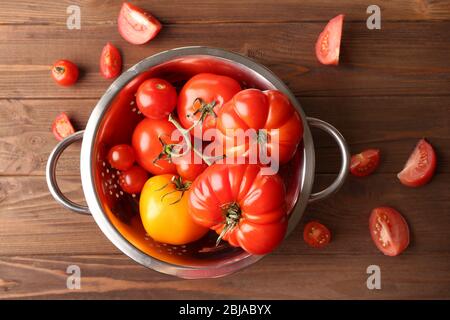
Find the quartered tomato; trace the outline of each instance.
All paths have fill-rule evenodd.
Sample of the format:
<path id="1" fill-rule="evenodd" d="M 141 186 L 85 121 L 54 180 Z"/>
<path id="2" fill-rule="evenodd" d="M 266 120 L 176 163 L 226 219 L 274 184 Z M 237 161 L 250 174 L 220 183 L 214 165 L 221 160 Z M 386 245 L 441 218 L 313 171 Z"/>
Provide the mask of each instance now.
<path id="1" fill-rule="evenodd" d="M 257 89 L 246 89 L 237 94 L 219 110 L 217 121 L 218 140 L 222 145 L 224 149 L 224 154 L 228 157 L 249 157 L 253 151 L 259 153 L 266 154 L 271 157 L 275 157 L 278 150 L 279 164 L 285 164 L 292 158 L 303 135 L 303 126 L 300 116 L 291 103 L 288 97 L 279 91 L 273 90 L 261 91 Z M 252 139 L 238 139 L 238 133 L 247 131 L 249 129 L 253 129 L 256 133 Z"/>
<path id="2" fill-rule="evenodd" d="M 110 165 L 114 168 L 120 170 L 127 170 L 131 168 L 135 161 L 135 156 L 134 149 L 130 146 L 126 144 L 121 144 L 113 147 L 109 150 L 107 158 Z"/>
<path id="3" fill-rule="evenodd" d="M 72 62 L 68 60 L 57 60 L 53 65 L 51 71 L 52 76 L 56 83 L 62 86 L 70 86 L 74 84 L 77 80 L 79 75 L 79 71 L 77 66 Z"/>
<path id="4" fill-rule="evenodd" d="M 100 61 L 100 69 L 102 76 L 108 79 L 114 78 L 118 76 L 121 72 L 122 68 L 122 59 L 119 50 L 110 43 L 108 42 L 103 49 L 101 54 Z"/>
<path id="5" fill-rule="evenodd" d="M 195 137 L 202 139 L 206 130 L 215 128 L 218 110 L 237 93 L 241 90 L 239 83 L 235 80 L 229 77 L 225 76 L 207 73 L 203 73 L 193 76 L 183 87 L 178 98 L 177 110 L 178 116 L 183 127 L 187 129 L 196 124 L 203 130 L 192 130 Z"/>
<path id="6" fill-rule="evenodd" d="M 434 174 L 436 167 L 436 155 L 434 150 L 432 146 L 425 139 L 421 139 L 416 146 L 409 158 L 403 169 L 397 176 L 401 183 L 407 186 L 412 187 L 416 187 L 421 186 L 429 182 Z"/>
<path id="7" fill-rule="evenodd" d="M 202 226 L 215 230 L 219 235 L 218 242 L 223 239 L 233 246 L 238 246 L 252 254 L 265 254 L 274 250 L 284 238 L 287 227 L 287 215 L 284 184 L 278 175 L 266 175 L 262 172 L 261 167 L 255 164 L 214 164 L 209 167 L 193 182 L 189 196 L 189 212 L 195 222 Z"/>
<path id="8" fill-rule="evenodd" d="M 166 117 L 175 109 L 177 102 L 177 95 L 176 90 L 170 83 L 165 80 L 156 78 L 145 80 L 139 87 L 136 96 L 136 102 L 139 109 L 145 116 L 154 119 L 161 119 Z"/>
<path id="9" fill-rule="evenodd" d="M 121 8 L 118 19 L 118 28 L 119 32 L 124 39 L 130 43 L 135 44 L 143 44 L 151 40 L 158 34 L 162 27 L 161 23 L 153 16 L 148 12 L 127 2 L 124 2 Z"/>
<path id="10" fill-rule="evenodd" d="M 398 255 L 408 247 L 410 241 L 409 228 L 407 223 L 401 214 L 393 208 L 387 207 L 374 208 L 369 219 L 369 227 L 371 236 L 378 249 L 384 254 L 390 256 L 394 256 Z"/>
<path id="11" fill-rule="evenodd" d="M 371 174 L 378 167 L 380 159 L 380 151 L 377 149 L 369 149 L 362 152 L 351 157 L 351 161 L 350 172 L 354 175 L 360 177 L 367 176 Z"/>
<path id="12" fill-rule="evenodd" d="M 338 65 L 339 61 L 340 48 L 344 15 L 340 14 L 334 18 L 329 21 L 325 28 L 321 33 L 318 38 L 315 49 L 317 58 L 322 64 L 329 65 Z"/>
<path id="13" fill-rule="evenodd" d="M 312 247 L 317 248 L 321 248 L 325 246 L 330 242 L 331 238 L 331 232 L 327 227 L 320 223 L 316 221 L 311 221 L 305 225 L 303 236 L 305 242 Z"/>
<path id="14" fill-rule="evenodd" d="M 136 164 L 129 169 L 122 172 L 120 174 L 118 182 L 122 190 L 130 194 L 136 194 L 140 193 L 149 176 L 146 170 Z"/>
<path id="15" fill-rule="evenodd" d="M 52 131 L 57 140 L 62 140 L 68 136 L 74 133 L 75 131 L 67 115 L 63 112 L 56 117 L 52 125 Z"/>

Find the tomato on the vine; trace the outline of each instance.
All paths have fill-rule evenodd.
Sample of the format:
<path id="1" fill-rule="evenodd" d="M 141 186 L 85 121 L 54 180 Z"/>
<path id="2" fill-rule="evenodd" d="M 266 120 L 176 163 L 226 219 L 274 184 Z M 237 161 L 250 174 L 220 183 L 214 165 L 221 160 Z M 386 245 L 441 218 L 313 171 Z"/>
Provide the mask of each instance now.
<path id="1" fill-rule="evenodd" d="M 62 86 L 70 86 L 74 84 L 77 80 L 79 75 L 79 71 L 77 66 L 72 62 L 68 60 L 57 60 L 53 65 L 51 71 L 52 76 L 56 83 Z"/>
<path id="2" fill-rule="evenodd" d="M 166 80 L 155 78 L 144 81 L 139 87 L 136 96 L 136 102 L 139 109 L 145 116 L 154 119 L 161 119 L 167 117 L 174 109 L 177 103 L 177 96 L 176 89 Z"/>
<path id="3" fill-rule="evenodd" d="M 135 156 L 134 149 L 130 146 L 126 144 L 121 144 L 113 147 L 109 150 L 107 157 L 109 164 L 114 168 L 120 170 L 127 170 L 131 168 L 135 161 Z"/>

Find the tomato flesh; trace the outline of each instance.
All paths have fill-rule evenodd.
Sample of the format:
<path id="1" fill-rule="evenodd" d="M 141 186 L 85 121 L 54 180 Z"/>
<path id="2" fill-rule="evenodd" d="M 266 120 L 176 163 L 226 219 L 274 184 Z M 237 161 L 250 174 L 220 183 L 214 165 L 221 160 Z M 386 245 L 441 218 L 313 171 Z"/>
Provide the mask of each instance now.
<path id="1" fill-rule="evenodd" d="M 378 249 L 384 254 L 388 256 L 397 256 L 408 247 L 410 240 L 409 228 L 407 222 L 397 210 L 389 207 L 380 207 L 372 210 L 369 220 L 369 228 L 372 239 Z"/>
<path id="2" fill-rule="evenodd" d="M 57 60 L 53 65 L 51 71 L 52 77 L 55 81 L 57 83 L 62 86 L 70 86 L 76 83 L 78 79 L 79 73 L 78 67 L 72 62 L 68 60 Z"/>
<path id="3" fill-rule="evenodd" d="M 434 150 L 430 143 L 428 143 L 425 139 L 421 139 L 416 146 L 414 150 L 407 161 L 403 169 L 397 176 L 401 183 L 406 186 L 412 187 L 416 187 L 421 186 L 429 182 L 434 174 L 436 167 L 436 155 Z"/>
<path id="4" fill-rule="evenodd" d="M 103 49 L 101 54 L 100 63 L 100 69 L 101 73 L 105 78 L 109 79 L 117 77 L 120 73 L 122 69 L 122 59 L 119 50 L 114 46 L 108 42 Z"/>
<path id="5" fill-rule="evenodd" d="M 120 173 L 119 180 L 119 184 L 122 190 L 130 194 L 136 194 L 140 193 L 149 176 L 146 170 L 136 164 L 129 169 Z"/>
<path id="6" fill-rule="evenodd" d="M 130 43 L 135 44 L 143 44 L 151 40 L 158 34 L 162 27 L 161 23 L 153 16 L 148 12 L 140 8 L 129 3 L 125 2 L 122 6 L 118 19 L 118 28 L 119 32 L 124 39 Z"/>
<path id="7" fill-rule="evenodd" d="M 127 170 L 131 168 L 135 161 L 135 157 L 134 150 L 131 146 L 124 144 L 120 144 L 122 145 L 117 145 L 111 148 L 107 156 L 109 164 L 114 168 L 120 170 Z"/>
<path id="8" fill-rule="evenodd" d="M 176 89 L 166 80 L 155 78 L 144 81 L 139 87 L 136 96 L 136 102 L 139 109 L 146 117 L 153 119 L 161 119 L 167 117 L 174 109 L 177 103 L 177 96 Z"/>
<path id="9" fill-rule="evenodd" d="M 305 225 L 303 236 L 306 243 L 312 247 L 317 248 L 321 248 L 325 246 L 330 242 L 331 238 L 331 233 L 329 229 L 324 225 L 316 221 L 311 221 Z"/>
<path id="10" fill-rule="evenodd" d="M 375 171 L 379 164 L 380 158 L 380 151 L 377 149 L 369 149 L 357 154 L 352 156 L 351 161 L 350 172 L 354 175 L 360 177 L 368 176 Z"/>
<path id="11" fill-rule="evenodd" d="M 52 131 L 57 140 L 61 141 L 62 140 L 68 136 L 74 133 L 75 131 L 67 115 L 64 112 L 62 113 L 56 117 L 52 125 Z"/>
<path id="12" fill-rule="evenodd" d="M 339 61 L 341 39 L 342 35 L 342 30 L 344 18 L 344 14 L 340 14 L 329 21 L 324 29 L 319 36 L 316 45 L 316 56 L 320 63 L 327 65 L 338 65 Z"/>

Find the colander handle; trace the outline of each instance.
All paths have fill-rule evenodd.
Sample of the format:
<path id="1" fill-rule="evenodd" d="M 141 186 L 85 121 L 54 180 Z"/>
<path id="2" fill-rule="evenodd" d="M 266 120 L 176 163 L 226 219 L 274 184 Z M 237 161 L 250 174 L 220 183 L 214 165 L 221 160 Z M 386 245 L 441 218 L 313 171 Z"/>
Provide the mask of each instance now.
<path id="1" fill-rule="evenodd" d="M 66 208 L 81 214 L 90 214 L 89 207 L 75 203 L 66 197 L 61 191 L 57 183 L 56 176 L 56 169 L 57 163 L 63 151 L 70 145 L 74 142 L 83 138 L 84 130 L 83 131 L 79 131 L 67 137 L 58 143 L 49 156 L 46 168 L 46 179 L 49 190 L 54 199 L 59 203 Z"/>
<path id="2" fill-rule="evenodd" d="M 341 155 L 342 159 L 340 169 L 338 175 L 331 185 L 323 190 L 316 193 L 312 193 L 308 201 L 310 203 L 323 199 L 329 196 L 337 191 L 344 183 L 349 171 L 350 161 L 350 156 L 349 149 L 346 142 L 344 138 L 338 130 L 330 124 L 326 122 L 316 118 L 308 117 L 307 120 L 310 126 L 320 129 L 331 135 L 333 139 L 337 142 Z"/>

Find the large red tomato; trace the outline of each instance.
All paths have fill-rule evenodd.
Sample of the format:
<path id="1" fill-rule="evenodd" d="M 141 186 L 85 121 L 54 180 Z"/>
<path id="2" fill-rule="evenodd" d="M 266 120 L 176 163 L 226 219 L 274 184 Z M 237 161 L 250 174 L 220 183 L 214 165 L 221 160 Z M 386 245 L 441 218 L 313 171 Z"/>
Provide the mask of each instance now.
<path id="1" fill-rule="evenodd" d="M 291 103 L 288 97 L 279 91 L 273 90 L 261 91 L 257 89 L 249 89 L 241 91 L 237 94 L 219 110 L 217 121 L 218 137 L 224 148 L 224 152 L 228 157 L 245 156 L 249 156 L 252 150 L 256 150 L 255 144 L 259 153 L 262 147 L 267 148 L 267 155 L 273 157 L 277 146 L 279 151 L 279 163 L 283 164 L 287 162 L 292 158 L 303 135 L 303 126 L 300 116 Z M 252 129 L 258 130 L 258 134 L 251 139 L 240 139 L 235 135 L 239 132 L 239 128 L 243 130 Z"/>
<path id="2" fill-rule="evenodd" d="M 252 254 L 267 254 L 276 248 L 284 238 L 287 227 L 287 215 L 284 184 L 278 175 L 263 175 L 260 166 L 255 164 L 214 164 L 209 167 L 193 182 L 189 196 L 189 211 L 194 221 L 203 226 L 213 229 L 220 235 L 218 240 L 223 239 L 227 241 L 233 246 L 238 246 Z"/>
<path id="3" fill-rule="evenodd" d="M 218 110 L 237 93 L 241 90 L 239 83 L 235 80 L 229 77 L 225 76 L 207 73 L 203 73 L 193 76 L 183 87 L 178 98 L 177 112 L 181 123 L 184 128 L 188 129 L 201 120 L 202 133 L 209 129 L 215 128 L 216 122 L 216 118 Z M 193 130 L 193 132 L 195 136 L 201 139 L 203 136 Z"/>

